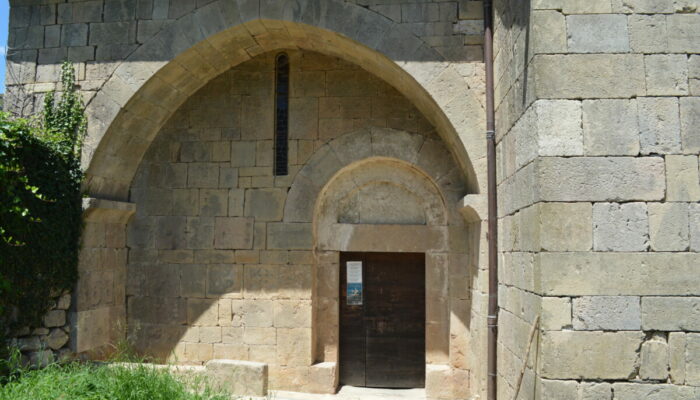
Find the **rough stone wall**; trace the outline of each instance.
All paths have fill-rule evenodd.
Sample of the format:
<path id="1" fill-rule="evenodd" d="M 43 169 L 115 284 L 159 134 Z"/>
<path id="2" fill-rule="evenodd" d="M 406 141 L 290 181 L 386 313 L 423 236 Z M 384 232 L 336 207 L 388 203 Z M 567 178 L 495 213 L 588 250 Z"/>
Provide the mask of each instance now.
<path id="1" fill-rule="evenodd" d="M 311 182 L 307 192 L 288 192 L 294 179 L 313 154 L 331 140 L 363 128 L 390 128 L 403 132 L 406 148 L 393 148 L 378 137 L 376 142 L 348 143 L 353 158 L 371 154 L 372 147 L 387 146 L 387 154 L 408 154 L 415 162 L 448 183 L 453 182 L 452 204 L 465 193 L 458 171 L 432 127 L 410 103 L 393 88 L 355 65 L 315 53 L 290 50 L 289 176 L 273 176 L 274 54 L 267 53 L 222 74 L 190 98 L 162 129 L 148 151 L 132 184 L 130 201 L 138 205 L 135 217 L 128 226 L 127 313 L 129 336 L 136 348 L 151 355 L 187 363 L 200 363 L 216 357 L 269 363 L 271 386 L 307 390 L 329 386 L 331 369 L 311 367 L 314 362 L 336 362 L 319 353 L 314 358 L 313 318 L 314 262 L 311 223 L 300 223 L 301 210 L 313 208 L 317 177 L 331 176 L 338 167 L 333 159 L 346 148 L 328 151 L 328 157 L 317 156 L 315 173 L 301 179 Z M 449 340 L 449 309 L 435 310 L 436 332 L 445 332 L 444 346 L 435 360 L 445 363 L 431 378 L 441 387 L 440 397 L 452 398 Z M 454 304 L 460 304 L 460 326 L 467 326 L 468 304 L 455 294 Z M 468 329 L 453 329 L 453 340 L 467 345 Z M 462 392 L 468 390 L 469 372 L 458 375 Z M 441 293 L 437 307 L 448 307 L 449 295 Z M 436 269 L 446 268 L 446 263 L 433 263 Z M 456 361 L 462 369 L 468 368 L 466 361 Z M 468 285 L 467 271 L 460 278 Z M 321 285 L 333 288 L 332 280 Z"/>
<path id="2" fill-rule="evenodd" d="M 40 327 L 24 327 L 15 333 L 15 337 L 10 342 L 10 346 L 15 347 L 21 351 L 23 362 L 33 365 L 43 366 L 55 360 L 64 360 L 70 358 L 72 354 L 69 344 L 70 325 L 68 320 L 67 313 L 71 303 L 71 293 L 64 293 L 53 297 L 51 308 L 42 319 Z"/>
<path id="3" fill-rule="evenodd" d="M 520 395 L 529 399 L 633 399 L 641 398 L 688 399 L 700 397 L 697 309 L 700 284 L 697 268 L 700 258 L 697 209 L 700 197 L 698 116 L 700 112 L 698 78 L 700 19 L 695 1 L 604 0 L 584 2 L 549 0 L 534 0 L 528 4 L 500 1 L 497 68 L 498 74 L 499 167 L 502 267 L 501 271 L 500 390 L 505 399 L 512 396 L 527 345 L 528 332 L 538 314 L 542 318 Z"/>

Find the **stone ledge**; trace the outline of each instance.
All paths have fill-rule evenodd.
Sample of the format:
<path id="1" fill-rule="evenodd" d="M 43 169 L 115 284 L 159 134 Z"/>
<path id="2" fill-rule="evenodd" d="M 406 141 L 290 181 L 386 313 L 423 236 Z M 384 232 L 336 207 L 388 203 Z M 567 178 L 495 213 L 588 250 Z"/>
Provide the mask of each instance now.
<path id="1" fill-rule="evenodd" d="M 92 222 L 102 222 L 126 224 L 136 210 L 136 204 L 132 203 L 110 200 L 89 197 L 82 200 L 82 205 L 84 220 Z"/>

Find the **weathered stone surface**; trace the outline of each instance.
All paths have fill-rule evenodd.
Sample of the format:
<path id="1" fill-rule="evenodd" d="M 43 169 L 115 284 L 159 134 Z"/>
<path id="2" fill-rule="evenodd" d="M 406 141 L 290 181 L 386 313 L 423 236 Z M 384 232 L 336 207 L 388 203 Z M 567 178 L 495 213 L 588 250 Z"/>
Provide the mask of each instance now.
<path id="1" fill-rule="evenodd" d="M 46 339 L 47 346 L 54 350 L 58 350 L 68 343 L 69 338 L 65 331 L 59 328 L 54 328 L 56 329 L 52 329 L 50 333 Z"/>
<path id="2" fill-rule="evenodd" d="M 655 53 L 655 52 L 662 53 L 667 51 L 668 42 L 666 16 L 662 15 L 631 15 L 629 18 L 629 30 L 631 47 L 634 52 Z"/>
<path id="3" fill-rule="evenodd" d="M 541 100 L 536 103 L 537 107 L 539 154 L 542 156 L 560 156 L 583 155 L 583 134 L 581 126 L 581 102 L 577 101 L 559 100 Z"/>
<path id="4" fill-rule="evenodd" d="M 216 218 L 215 226 L 214 247 L 218 249 L 249 249 L 253 247 L 253 218 L 227 217 Z"/>
<path id="5" fill-rule="evenodd" d="M 238 396 L 267 396 L 268 388 L 268 364 L 245 361 L 223 360 L 219 359 L 217 360 L 211 360 L 206 363 L 206 372 L 213 380 L 216 386 Z"/>
<path id="6" fill-rule="evenodd" d="M 66 324 L 66 312 L 62 310 L 54 310 L 48 312 L 43 319 L 44 326 L 49 328 L 56 327 L 60 327 Z"/>
<path id="7" fill-rule="evenodd" d="M 430 399 L 450 398 L 452 393 L 451 375 L 452 371 L 449 365 L 437 364 L 428 364 L 426 367 L 426 382 L 425 380 L 426 397 Z"/>
<path id="8" fill-rule="evenodd" d="M 687 203 L 649 203 L 649 224 L 651 249 L 658 251 L 686 251 L 689 246 L 689 209 Z"/>
<path id="9" fill-rule="evenodd" d="M 686 368 L 685 373 L 687 385 L 700 386 L 700 333 L 688 333 L 686 336 Z M 700 389 L 696 388 L 699 393 Z"/>
<path id="10" fill-rule="evenodd" d="M 542 300 L 542 304 L 541 323 L 542 329 L 549 330 L 561 330 L 572 325 L 572 316 L 571 299 L 566 297 L 544 297 Z"/>
<path id="11" fill-rule="evenodd" d="M 541 248 L 548 251 L 583 251 L 590 250 L 592 245 L 592 207 L 590 203 L 542 203 L 539 205 L 540 219 L 540 233 L 539 233 Z"/>
<path id="12" fill-rule="evenodd" d="M 643 203 L 596 203 L 593 207 L 593 248 L 597 251 L 645 251 L 649 246 L 649 227 L 647 213 L 647 205 Z"/>
<path id="13" fill-rule="evenodd" d="M 619 13 L 634 13 L 643 14 L 666 13 L 674 13 L 674 0 L 612 0 L 612 11 Z"/>
<path id="14" fill-rule="evenodd" d="M 554 380 L 542 379 L 539 381 L 540 391 L 540 395 L 542 399 L 561 400 L 573 399 L 577 397 L 578 385 L 576 381 L 560 381 Z"/>
<path id="15" fill-rule="evenodd" d="M 696 310 L 700 310 L 700 297 L 642 297 L 642 328 L 646 331 L 700 331 L 700 313 Z"/>
<path id="16" fill-rule="evenodd" d="M 685 97 L 680 99 L 680 114 L 682 141 L 683 153 L 700 153 L 700 97 Z M 697 57 L 700 61 L 700 56 Z"/>
<path id="17" fill-rule="evenodd" d="M 641 326 L 641 313 L 640 298 L 632 296 L 587 296 L 573 299 L 573 327 L 577 330 L 614 330 L 618 331 L 627 330 L 639 330 Z"/>
<path id="18" fill-rule="evenodd" d="M 683 400 L 697 398 L 700 392 L 697 388 L 665 384 L 633 383 L 614 383 L 613 388 L 615 395 L 615 400 L 636 400 L 640 399 L 651 400 Z"/>
<path id="19" fill-rule="evenodd" d="M 563 158 L 547 157 L 538 161 L 540 192 L 541 201 L 611 201 L 660 200 L 664 197 L 665 181 L 665 171 L 663 159 L 656 157 L 637 158 L 621 157 L 610 157 L 606 158 L 592 157 Z"/>
<path id="20" fill-rule="evenodd" d="M 689 210 L 690 218 L 689 216 L 690 238 L 690 250 L 696 252 L 700 252 L 700 204 L 696 203 L 692 203 Z"/>
<path id="21" fill-rule="evenodd" d="M 700 277 L 697 273 L 697 264 L 700 260 L 700 254 L 692 253 L 588 253 L 581 252 L 577 253 L 540 253 L 539 258 L 538 278 L 541 293 L 552 296 L 619 295 L 695 295 L 700 284 Z"/>
<path id="22" fill-rule="evenodd" d="M 286 195 L 286 190 L 270 188 L 268 189 L 252 189 L 246 190 L 245 211 L 245 216 L 254 217 L 256 221 L 278 221 L 282 220 Z"/>
<path id="23" fill-rule="evenodd" d="M 599 15 L 572 15 L 567 17 L 568 48 L 569 52 L 576 53 L 616 53 L 629 51 L 629 42 L 627 30 L 627 17 L 623 15 L 607 14 L 601 14 Z"/>
<path id="24" fill-rule="evenodd" d="M 659 97 L 637 98 L 640 133 L 641 154 L 662 153 L 660 154 L 679 152 L 681 148 L 679 110 L 678 98 Z"/>
<path id="25" fill-rule="evenodd" d="M 655 335 L 652 339 L 644 342 L 641 348 L 641 358 L 640 377 L 645 380 L 666 380 L 668 376 L 669 360 L 669 351 L 667 342 L 663 336 Z"/>
<path id="26" fill-rule="evenodd" d="M 700 52 L 700 14 L 675 14 L 667 16 L 668 42 L 668 51 L 682 53 L 696 53 Z"/>
<path id="27" fill-rule="evenodd" d="M 670 332 L 668 337 L 669 355 L 670 367 L 669 372 L 671 383 L 683 385 L 685 382 L 685 374 L 686 342 L 686 337 L 685 333 Z"/>
<path id="28" fill-rule="evenodd" d="M 698 164 L 698 157 L 693 155 L 686 156 L 674 155 L 666 155 L 667 185 L 667 192 L 666 201 L 682 201 L 695 202 L 700 201 L 700 170 Z"/>
<path id="29" fill-rule="evenodd" d="M 548 331 L 542 334 L 541 373 L 543 377 L 551 379 L 626 379 L 634 373 L 637 359 L 637 350 L 643 338 L 643 334 L 636 332 L 605 333 L 599 332 Z M 586 357 L 581 357 L 581 349 L 586 349 Z"/>
<path id="30" fill-rule="evenodd" d="M 622 54 L 573 54 L 571 55 L 535 55 L 532 69 L 534 73 L 534 89 L 537 96 L 541 98 L 566 98 L 570 99 L 591 98 L 627 98 L 645 94 L 644 64 L 642 55 Z M 625 76 L 624 81 L 617 78 L 621 76 Z"/>
<path id="31" fill-rule="evenodd" d="M 299 249 L 301 250 L 310 249 L 312 245 L 312 232 L 310 223 L 272 223 L 268 225 L 267 238 L 268 248 L 273 249 Z"/>
<path id="32" fill-rule="evenodd" d="M 645 55 L 646 82 L 647 90 L 647 95 L 656 96 L 683 95 L 688 95 L 688 80 L 687 57 L 686 55 L 665 54 Z"/>
<path id="33" fill-rule="evenodd" d="M 612 385 L 609 383 L 583 382 L 579 385 L 579 400 L 612 400 Z"/>
<path id="34" fill-rule="evenodd" d="M 57 301 L 56 308 L 56 309 L 61 310 L 66 310 L 70 307 L 71 301 L 71 295 L 70 293 L 66 293 L 59 297 Z"/>
<path id="35" fill-rule="evenodd" d="M 565 53 L 567 49 L 566 22 L 566 18 L 562 13 L 552 10 L 543 10 L 539 11 L 533 11 L 532 16 L 532 36 L 534 52 L 540 54 Z"/>
<path id="36" fill-rule="evenodd" d="M 640 149 L 639 140 L 639 131 L 636 100 L 623 99 L 606 99 L 602 100 L 584 100 L 583 105 L 583 127 L 585 155 L 637 155 Z"/>

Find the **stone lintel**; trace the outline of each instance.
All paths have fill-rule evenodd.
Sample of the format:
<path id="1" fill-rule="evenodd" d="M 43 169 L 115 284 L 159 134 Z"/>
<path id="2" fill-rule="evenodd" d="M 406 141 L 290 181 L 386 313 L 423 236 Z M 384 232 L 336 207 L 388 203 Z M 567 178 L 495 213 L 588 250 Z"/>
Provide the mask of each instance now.
<path id="1" fill-rule="evenodd" d="M 126 224 L 136 210 L 136 204 L 132 203 L 96 198 L 89 197 L 83 199 L 82 206 L 83 210 L 83 214 L 85 221 L 94 222 L 100 222 Z"/>

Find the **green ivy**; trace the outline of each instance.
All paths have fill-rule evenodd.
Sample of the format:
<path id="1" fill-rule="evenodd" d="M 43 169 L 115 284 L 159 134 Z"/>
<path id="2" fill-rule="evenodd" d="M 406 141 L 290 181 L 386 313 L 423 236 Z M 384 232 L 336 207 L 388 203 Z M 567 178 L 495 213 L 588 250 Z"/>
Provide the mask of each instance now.
<path id="1" fill-rule="evenodd" d="M 80 152 L 87 125 L 83 105 L 75 86 L 73 65 L 67 62 L 62 65 L 61 83 L 62 90 L 59 100 L 53 91 L 45 97 L 43 114 L 32 120 L 14 119 L 5 113 L 0 113 L 0 349 L 13 331 L 24 326 L 39 326 L 42 317 L 52 304 L 52 295 L 72 288 L 76 282 L 80 237 L 82 226 Z"/>

